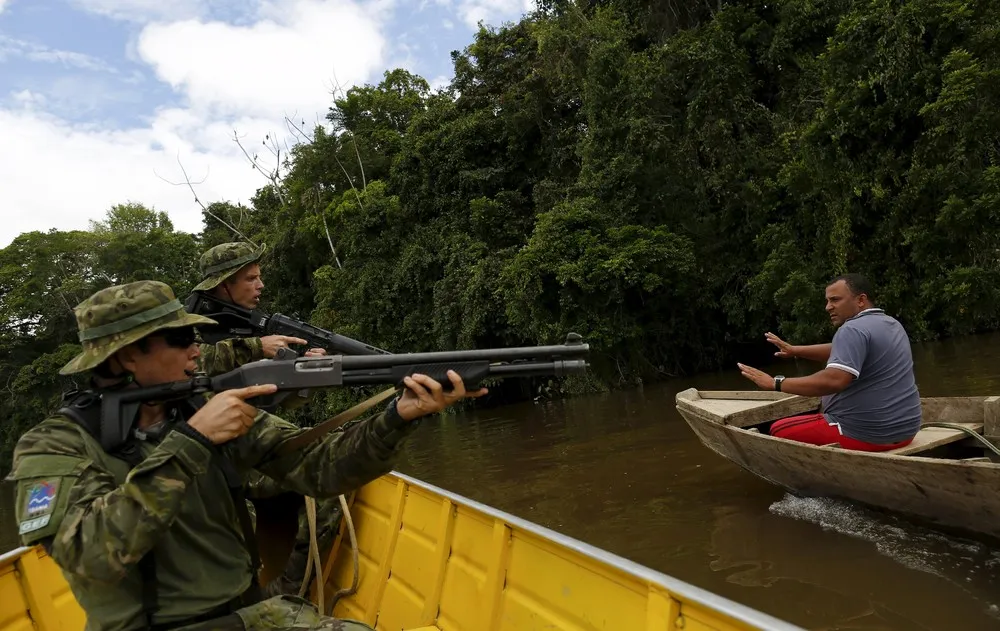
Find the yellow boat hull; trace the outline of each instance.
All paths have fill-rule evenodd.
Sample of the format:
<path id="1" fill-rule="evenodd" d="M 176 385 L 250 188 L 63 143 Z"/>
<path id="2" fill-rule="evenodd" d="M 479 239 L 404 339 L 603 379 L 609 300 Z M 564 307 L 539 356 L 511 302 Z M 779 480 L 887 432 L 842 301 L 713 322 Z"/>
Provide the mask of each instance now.
<path id="1" fill-rule="evenodd" d="M 352 497 L 351 511 L 358 539 L 359 579 L 357 592 L 338 601 L 333 615 L 364 621 L 378 629 L 435 631 L 526 631 L 539 629 L 604 630 L 667 629 L 735 631 L 752 629 L 791 630 L 797 627 L 537 525 L 395 472 L 366 485 Z M 86 620 L 55 563 L 40 546 L 17 549 L 0 557 L 0 631 L 76 631 L 83 628 Z M 353 583 L 354 561 L 344 524 L 328 559 L 324 559 L 324 602 L 328 604 L 336 591 Z M 319 600 L 314 581 L 311 594 L 314 601 Z"/>

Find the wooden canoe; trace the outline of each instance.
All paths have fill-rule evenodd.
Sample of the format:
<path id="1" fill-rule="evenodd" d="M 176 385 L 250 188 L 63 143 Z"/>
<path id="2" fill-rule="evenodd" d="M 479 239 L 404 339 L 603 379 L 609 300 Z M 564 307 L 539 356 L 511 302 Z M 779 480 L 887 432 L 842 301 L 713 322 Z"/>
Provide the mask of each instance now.
<path id="1" fill-rule="evenodd" d="M 783 621 L 566 536 L 406 476 L 393 472 L 363 487 L 352 498 L 349 509 L 356 532 L 359 578 L 356 591 L 335 602 L 334 615 L 363 621 L 374 627 L 399 631 L 492 631 L 662 629 L 685 629 L 693 631 L 802 630 Z M 40 545 L 0 554 L 0 631 L 81 631 L 86 619 L 56 565 Z M 323 608 L 327 610 L 337 589 L 353 585 L 355 563 L 344 519 L 340 531 L 322 568 Z M 311 582 L 311 600 L 318 603 L 320 594 L 315 581 Z"/>
<path id="2" fill-rule="evenodd" d="M 819 399 L 766 391 L 702 391 L 692 388 L 676 394 L 676 408 L 705 446 L 748 471 L 799 496 L 834 497 L 897 513 L 940 528 L 1000 543 L 1000 466 L 981 442 L 961 430 L 935 427 L 922 427 L 911 444 L 889 452 L 871 453 L 841 449 L 837 444 L 817 446 L 771 436 L 767 433 L 772 420 L 818 410 Z M 1000 443 L 1000 396 L 921 398 L 923 423 L 952 423 L 981 435 L 985 434 L 995 444 Z"/>

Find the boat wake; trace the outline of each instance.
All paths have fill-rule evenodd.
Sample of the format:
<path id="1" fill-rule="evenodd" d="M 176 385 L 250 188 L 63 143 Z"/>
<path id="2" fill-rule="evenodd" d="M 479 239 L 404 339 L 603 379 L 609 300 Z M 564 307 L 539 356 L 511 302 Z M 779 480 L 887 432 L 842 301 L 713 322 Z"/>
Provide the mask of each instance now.
<path id="1" fill-rule="evenodd" d="M 770 513 L 816 524 L 823 528 L 872 543 L 879 553 L 911 569 L 931 574 L 946 580 L 984 603 L 986 611 L 993 618 L 1000 619 L 1000 599 L 995 595 L 998 590 L 993 589 L 991 594 L 973 593 L 966 584 L 985 577 L 992 588 L 1000 585 L 1000 550 L 978 541 L 941 533 L 894 516 L 836 499 L 799 497 L 787 493 L 782 499 L 775 502 L 769 507 Z"/>

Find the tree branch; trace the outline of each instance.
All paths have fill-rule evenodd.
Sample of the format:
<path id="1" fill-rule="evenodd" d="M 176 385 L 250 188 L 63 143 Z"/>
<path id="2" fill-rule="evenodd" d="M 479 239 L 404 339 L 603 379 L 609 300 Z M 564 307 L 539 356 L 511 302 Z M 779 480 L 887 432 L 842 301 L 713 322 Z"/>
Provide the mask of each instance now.
<path id="1" fill-rule="evenodd" d="M 169 184 L 176 186 L 187 186 L 191 192 L 196 203 L 202 208 L 204 212 L 214 218 L 230 230 L 255 248 L 258 246 L 238 229 L 224 220 L 206 207 L 200 200 L 188 175 L 179 157 L 179 150 L 176 159 L 184 177 L 184 182 L 173 182 L 161 176 L 154 171 L 154 175 Z M 201 184 L 207 179 L 208 174 L 204 178 L 197 183 Z"/>
<path id="2" fill-rule="evenodd" d="M 363 185 L 363 189 L 367 189 L 366 179 L 362 162 L 356 141 L 356 137 L 353 131 L 348 130 L 351 134 L 351 140 L 354 147 L 362 177 Z M 333 71 L 335 86 L 340 90 L 342 97 L 346 98 L 346 94 L 343 90 L 336 75 L 335 69 Z M 336 98 L 336 94 L 334 93 L 334 98 Z"/>
<path id="3" fill-rule="evenodd" d="M 271 183 L 277 197 L 282 206 L 286 205 L 285 199 L 280 184 L 280 149 L 276 151 L 270 147 L 272 155 L 276 155 L 277 159 L 276 168 L 272 171 L 266 171 L 257 158 L 256 154 L 251 156 L 242 143 L 235 128 L 233 139 L 252 166 L 256 170 Z M 262 144 L 267 145 L 267 139 L 270 139 L 271 134 L 268 134 Z"/>
<path id="4" fill-rule="evenodd" d="M 317 205 L 317 211 L 321 215 L 328 244 L 333 254 L 338 268 L 342 270 L 342 266 L 333 243 L 332 240 L 325 215 L 325 210 L 319 210 Z"/>
<path id="5" fill-rule="evenodd" d="M 302 141 L 308 144 L 313 144 L 313 139 L 306 134 L 299 126 L 292 122 L 288 116 L 285 116 L 286 127 L 298 138 L 301 138 Z M 304 127 L 304 119 L 301 126 Z"/>
<path id="6" fill-rule="evenodd" d="M 362 210 L 364 209 L 363 203 L 350 175 L 347 172 L 345 168 L 337 156 L 335 152 L 332 155 L 337 164 L 342 170 L 356 197 L 358 203 Z M 296 130 L 298 134 L 305 138 L 309 138 L 307 134 L 286 116 L 285 119 L 287 124 Z"/>

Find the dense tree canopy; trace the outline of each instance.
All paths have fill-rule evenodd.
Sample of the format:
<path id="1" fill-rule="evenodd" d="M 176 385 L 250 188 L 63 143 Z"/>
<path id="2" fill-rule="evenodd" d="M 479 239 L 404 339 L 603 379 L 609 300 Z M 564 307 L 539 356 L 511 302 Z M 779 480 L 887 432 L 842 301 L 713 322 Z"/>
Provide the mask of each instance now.
<path id="1" fill-rule="evenodd" d="M 0 399 L 0 441 L 6 445 L 50 408 L 63 384 L 53 374 L 76 348 L 71 307 L 99 287 L 141 278 L 164 279 L 182 295 L 197 281 L 197 255 L 211 245 L 234 238 L 230 225 L 269 250 L 264 262 L 267 307 L 395 351 L 412 351 L 560 342 L 571 329 L 594 345 L 594 379 L 563 384 L 568 390 L 620 385 L 723 366 L 742 344 L 759 343 L 768 328 L 798 342 L 818 341 L 831 334 L 822 310 L 822 283 L 837 272 L 859 271 L 872 277 L 878 303 L 903 321 L 914 340 L 994 329 L 1000 325 L 1000 233 L 995 228 L 1000 207 L 1000 4 L 978 1 L 935 0 L 654 2 L 650 0 L 541 0 L 536 11 L 517 23 L 480 31 L 467 49 L 453 53 L 454 79 L 440 92 L 402 68 L 388 71 L 379 83 L 352 88 L 335 100 L 322 127 L 291 121 L 302 139 L 271 183 L 260 189 L 247 208 L 220 202 L 206 208 L 204 232 L 194 236 L 175 231 L 164 214 L 133 203 L 117 206 L 88 231 L 23 234 L 0 252 L 0 376 L 10 396 Z M 310 404 L 309 413 L 333 411 L 348 395 L 327 392 Z M 532 393 L 523 383 L 507 393 Z"/>

